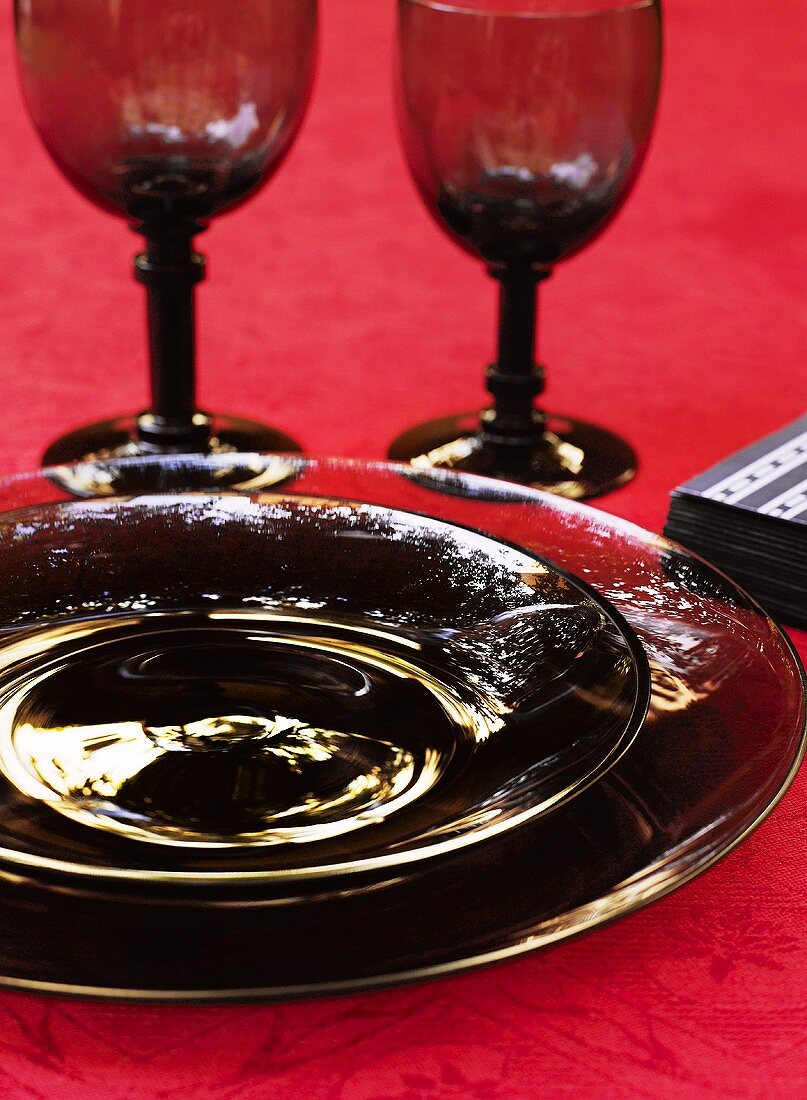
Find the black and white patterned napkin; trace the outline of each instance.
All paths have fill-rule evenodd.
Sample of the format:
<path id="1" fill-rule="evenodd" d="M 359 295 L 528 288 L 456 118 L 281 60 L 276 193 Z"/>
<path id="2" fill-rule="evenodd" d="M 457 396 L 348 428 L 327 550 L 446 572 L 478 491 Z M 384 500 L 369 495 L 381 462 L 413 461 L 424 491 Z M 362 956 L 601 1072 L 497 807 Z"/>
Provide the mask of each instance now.
<path id="1" fill-rule="evenodd" d="M 773 615 L 796 625 L 807 626 L 807 413 L 785 428 L 740 451 L 673 491 L 665 534 L 712 561 L 752 593 Z"/>

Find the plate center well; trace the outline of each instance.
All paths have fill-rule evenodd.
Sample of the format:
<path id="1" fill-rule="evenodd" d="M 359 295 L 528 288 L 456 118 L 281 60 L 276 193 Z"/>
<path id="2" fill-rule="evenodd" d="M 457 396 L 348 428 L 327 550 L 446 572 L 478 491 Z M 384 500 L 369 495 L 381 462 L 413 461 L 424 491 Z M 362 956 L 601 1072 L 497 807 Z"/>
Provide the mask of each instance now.
<path id="1" fill-rule="evenodd" d="M 398 809 L 425 795 L 449 767 L 462 764 L 475 739 L 487 737 L 492 717 L 468 686 L 409 662 L 377 636 L 328 624 L 241 612 L 212 618 L 179 614 L 88 622 L 44 632 L 26 643 L 28 673 L 16 678 L 0 704 L 0 767 L 18 789 L 81 822 L 142 840 L 205 846 L 293 843 L 320 840 L 383 820 Z"/>

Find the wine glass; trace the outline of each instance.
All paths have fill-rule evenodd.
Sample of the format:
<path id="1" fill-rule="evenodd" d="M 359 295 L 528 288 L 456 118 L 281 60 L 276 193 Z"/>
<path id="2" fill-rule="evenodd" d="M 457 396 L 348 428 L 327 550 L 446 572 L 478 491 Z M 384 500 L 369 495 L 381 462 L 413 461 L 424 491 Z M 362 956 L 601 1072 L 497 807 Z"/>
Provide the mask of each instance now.
<path id="1" fill-rule="evenodd" d="M 66 179 L 99 208 L 126 219 L 145 239 L 145 250 L 135 258 L 135 276 L 146 288 L 151 385 L 151 406 L 140 415 L 109 418 L 66 434 L 50 445 L 43 459 L 48 465 L 150 452 L 300 450 L 294 439 L 254 421 L 199 411 L 195 399 L 195 286 L 204 276 L 205 258 L 195 251 L 193 239 L 215 215 L 235 208 L 269 180 L 287 153 L 301 124 L 312 86 L 317 40 L 317 0 L 210 0 L 15 0 L 17 50 L 24 100 L 44 146 Z"/>
<path id="2" fill-rule="evenodd" d="M 484 262 L 499 286 L 500 301 L 497 360 L 487 371 L 487 387 L 494 399 L 491 408 L 419 424 L 394 440 L 388 456 L 424 467 L 451 467 L 528 484 L 574 498 L 592 497 L 628 480 L 636 469 L 633 448 L 612 433 L 584 421 L 551 415 L 533 404 L 544 387 L 544 371 L 535 362 L 537 286 L 558 264 L 585 246 L 611 222 L 635 181 L 648 146 L 658 98 L 661 61 L 661 10 L 656 0 L 399 0 L 397 84 L 400 129 L 409 167 L 420 194 L 437 223 L 467 251 Z"/>

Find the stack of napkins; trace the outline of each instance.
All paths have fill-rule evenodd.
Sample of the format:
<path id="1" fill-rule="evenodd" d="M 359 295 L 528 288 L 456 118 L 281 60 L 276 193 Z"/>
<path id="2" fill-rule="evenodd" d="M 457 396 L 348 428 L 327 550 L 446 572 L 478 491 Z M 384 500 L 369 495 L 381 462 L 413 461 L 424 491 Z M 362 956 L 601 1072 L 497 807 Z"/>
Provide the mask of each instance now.
<path id="1" fill-rule="evenodd" d="M 665 534 L 716 564 L 757 598 L 774 617 L 807 628 L 807 414 L 785 428 L 739 452 L 673 491 Z"/>

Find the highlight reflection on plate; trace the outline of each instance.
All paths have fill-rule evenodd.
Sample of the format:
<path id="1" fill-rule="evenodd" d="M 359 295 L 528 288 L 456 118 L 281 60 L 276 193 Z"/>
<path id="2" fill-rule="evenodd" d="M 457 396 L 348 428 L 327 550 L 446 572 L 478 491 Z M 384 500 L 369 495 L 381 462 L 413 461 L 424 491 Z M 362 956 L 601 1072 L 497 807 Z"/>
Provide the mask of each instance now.
<path id="1" fill-rule="evenodd" d="M 70 501 L 46 473 L 0 482 L 0 612 L 5 625 L 0 672 L 0 737 L 5 786 L 0 789 L 0 865 L 15 883 L 0 896 L 0 974 L 8 985 L 102 996 L 190 998 L 279 997 L 387 984 L 493 961 L 574 935 L 657 897 L 710 865 L 762 819 L 786 787 L 800 758 L 804 728 L 802 673 L 781 633 L 733 584 L 670 543 L 579 505 L 461 475 L 344 461 L 288 459 L 294 472 L 279 492 L 161 494 L 216 460 L 184 458 L 144 462 L 149 487 L 159 463 L 161 491 L 127 500 Z M 33 953 L 29 944 L 53 941 L 54 950 Z"/>

